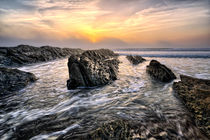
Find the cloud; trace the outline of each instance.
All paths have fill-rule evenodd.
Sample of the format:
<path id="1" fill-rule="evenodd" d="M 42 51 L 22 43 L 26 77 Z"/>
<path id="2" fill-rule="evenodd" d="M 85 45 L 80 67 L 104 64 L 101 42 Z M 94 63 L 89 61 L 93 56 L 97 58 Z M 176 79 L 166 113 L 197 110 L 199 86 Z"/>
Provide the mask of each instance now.
<path id="1" fill-rule="evenodd" d="M 9 9 L 24 10 L 28 10 L 26 11 L 34 10 L 36 7 L 32 5 L 24 4 L 24 1 L 18 0 L 1 0 L 0 3 L 0 8 L 5 9 Z"/>
<path id="2" fill-rule="evenodd" d="M 0 0 L 0 36 L 5 40 L 17 42 L 19 40 L 25 42 L 34 43 L 32 42 L 43 44 L 40 42 L 66 45 L 71 44 L 77 46 L 87 46 L 91 47 L 100 46 L 136 46 L 143 43 L 152 43 L 163 42 L 171 42 L 178 41 L 184 38 L 193 38 L 193 37 L 201 39 L 199 36 L 206 35 L 209 30 L 209 21 L 210 17 L 209 10 L 209 0 L 129 0 Z"/>
<path id="3" fill-rule="evenodd" d="M 198 0 L 200 1 L 194 0 L 114 0 L 110 1 L 106 0 L 99 0 L 97 4 L 101 9 L 109 11 L 115 13 L 119 13 L 125 15 L 132 15 L 143 10 L 151 8 L 159 9 L 163 9 L 162 8 L 167 10 L 167 7 L 170 7 L 170 9 L 174 9 L 181 8 L 188 6 L 192 7 L 193 6 L 204 6 L 207 8 L 209 4 L 208 0 Z"/>
<path id="4" fill-rule="evenodd" d="M 40 22 L 51 27 L 54 27 L 56 25 L 55 21 L 51 20 L 46 20 L 42 19 L 44 20 L 40 20 Z"/>

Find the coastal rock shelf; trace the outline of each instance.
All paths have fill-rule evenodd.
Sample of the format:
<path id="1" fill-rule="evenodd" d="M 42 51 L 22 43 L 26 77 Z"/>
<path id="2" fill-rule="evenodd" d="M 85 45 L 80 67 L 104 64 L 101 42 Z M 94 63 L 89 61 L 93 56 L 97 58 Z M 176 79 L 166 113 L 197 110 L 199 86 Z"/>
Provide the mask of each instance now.
<path id="1" fill-rule="evenodd" d="M 176 77 L 174 73 L 168 68 L 166 66 L 155 60 L 151 60 L 150 64 L 146 67 L 146 70 L 149 75 L 155 79 L 160 81 L 163 82 L 169 82 L 175 79 L 176 79 Z"/>
<path id="2" fill-rule="evenodd" d="M 6 94 L 10 92 L 17 91 L 23 88 L 29 84 L 30 83 L 36 81 L 36 78 L 34 74 L 27 72 L 21 71 L 17 69 L 1 68 L 0 66 L 0 95 Z"/>
<path id="3" fill-rule="evenodd" d="M 180 75 L 181 81 L 177 82 L 174 82 L 173 87 L 173 88 L 178 95 L 183 101 L 187 108 L 193 113 L 196 123 L 203 132 L 205 132 L 209 138 L 210 136 L 210 119 L 209 121 L 210 115 L 210 80 L 201 79 L 193 78 L 188 76 L 182 75 Z"/>
<path id="4" fill-rule="evenodd" d="M 194 135 L 190 130 L 186 129 L 183 130 L 186 136 L 182 136 L 182 137 L 178 136 L 179 135 L 175 130 L 177 129 L 176 126 L 163 121 L 158 123 L 158 124 L 152 126 L 153 122 L 152 121 L 145 123 L 146 122 L 142 122 L 123 120 L 115 120 L 108 123 L 105 123 L 101 125 L 93 131 L 85 135 L 81 135 L 80 133 L 70 131 L 65 134 L 64 134 L 57 138 L 57 140 L 72 140 L 70 139 L 79 140 L 104 140 L 102 139 L 111 140 L 177 140 L 178 137 L 181 139 L 188 139 L 189 137 L 195 140 L 199 139 L 200 140 L 206 140 L 205 136 L 200 136 L 195 133 Z"/>
<path id="5" fill-rule="evenodd" d="M 118 59 L 118 55 L 113 52 L 113 51 L 106 49 L 102 49 L 98 50 L 89 50 L 84 52 L 80 55 L 74 55 L 70 56 L 68 61 L 69 75 L 69 80 L 67 81 L 67 85 L 68 89 L 73 89 L 79 87 L 91 87 L 103 85 L 107 84 L 117 79 L 119 61 Z"/>
<path id="6" fill-rule="evenodd" d="M 16 47 L 0 47 L 0 66 L 21 66 L 25 64 L 28 64 L 40 62 L 44 62 L 52 60 L 69 56 L 73 54 L 78 54 L 84 52 L 80 49 L 61 48 L 56 47 L 44 46 L 40 47 L 35 47 L 27 45 L 20 45 Z"/>
<path id="7" fill-rule="evenodd" d="M 145 59 L 140 56 L 135 56 L 129 55 L 125 57 L 133 64 L 136 65 L 145 61 L 147 60 Z"/>

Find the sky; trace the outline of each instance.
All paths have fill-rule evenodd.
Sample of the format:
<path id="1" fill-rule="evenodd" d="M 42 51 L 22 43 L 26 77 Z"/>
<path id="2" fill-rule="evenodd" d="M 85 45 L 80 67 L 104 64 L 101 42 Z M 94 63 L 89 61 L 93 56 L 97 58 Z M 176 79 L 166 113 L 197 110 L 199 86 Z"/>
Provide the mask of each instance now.
<path id="1" fill-rule="evenodd" d="M 185 47 L 197 48 L 210 47 L 210 0 L 0 0 L 0 46 L 15 46 L 19 44 L 26 44 L 38 46 L 47 45 L 62 47 L 85 48 L 144 48 L 153 47 L 165 48 L 176 47 L 180 48 Z"/>

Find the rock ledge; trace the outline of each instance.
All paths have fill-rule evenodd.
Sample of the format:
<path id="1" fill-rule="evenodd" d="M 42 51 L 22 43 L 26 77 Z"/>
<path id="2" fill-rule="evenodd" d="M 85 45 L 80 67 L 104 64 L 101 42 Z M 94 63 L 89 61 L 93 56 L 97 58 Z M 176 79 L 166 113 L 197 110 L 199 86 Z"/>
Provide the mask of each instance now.
<path id="1" fill-rule="evenodd" d="M 78 54 L 83 52 L 83 50 L 79 49 L 62 48 L 46 46 L 39 47 L 35 47 L 27 45 L 20 45 L 16 47 L 0 47 L 0 66 L 5 66 L 3 67 L 11 66 L 9 67 L 18 66 L 23 66 L 23 65 L 35 63 L 40 62 L 44 62 L 52 60 L 59 58 L 63 58 L 69 56 L 73 54 Z"/>
<path id="2" fill-rule="evenodd" d="M 177 82 L 174 82 L 173 87 L 174 90 L 182 100 L 184 104 L 189 110 L 189 111 L 193 113 L 194 119 L 196 123 L 201 130 L 206 133 L 206 134 L 210 139 L 210 80 L 200 79 L 195 78 L 183 75 L 180 75 L 181 81 Z"/>
<path id="3" fill-rule="evenodd" d="M 28 85 L 28 84 L 37 80 L 37 79 L 34 74 L 27 72 L 21 71 L 17 69 L 13 69 L 5 68 L 0 67 L 0 95 L 8 94 L 8 93 L 20 90 L 21 89 Z"/>

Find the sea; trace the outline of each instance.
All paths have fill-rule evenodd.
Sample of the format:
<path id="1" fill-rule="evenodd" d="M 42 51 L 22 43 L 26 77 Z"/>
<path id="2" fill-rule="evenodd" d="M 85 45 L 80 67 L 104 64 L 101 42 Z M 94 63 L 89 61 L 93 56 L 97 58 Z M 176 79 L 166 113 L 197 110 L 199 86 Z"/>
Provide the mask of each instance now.
<path id="1" fill-rule="evenodd" d="M 38 140 L 55 139 L 67 135 L 69 139 L 76 139 L 88 134 L 102 125 L 117 120 L 126 120 L 140 123 L 144 126 L 141 133 L 147 138 L 149 138 L 148 134 L 157 127 L 167 133 L 174 133 L 177 139 L 195 139 L 199 137 L 205 137 L 192 120 L 192 115 L 185 107 L 182 102 L 177 96 L 172 89 L 173 81 L 167 84 L 155 81 L 146 72 L 146 67 L 152 59 L 157 60 L 172 70 L 178 78 L 175 81 L 180 81 L 179 75 L 182 74 L 198 78 L 210 79 L 210 49 L 137 49 L 133 49 L 115 49 L 114 51 L 120 55 L 119 58 L 120 62 L 118 79 L 111 84 L 100 87 L 85 89 L 67 90 L 66 83 L 69 77 L 67 64 L 68 58 L 62 59 L 20 67 L 17 68 L 24 71 L 35 73 L 38 80 L 20 91 L 14 93 L 0 98 L 0 139 L 3 140 L 17 139 L 17 135 L 26 135 L 25 139 Z M 126 55 L 139 55 L 148 60 L 138 65 L 133 65 L 126 59 Z"/>

